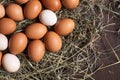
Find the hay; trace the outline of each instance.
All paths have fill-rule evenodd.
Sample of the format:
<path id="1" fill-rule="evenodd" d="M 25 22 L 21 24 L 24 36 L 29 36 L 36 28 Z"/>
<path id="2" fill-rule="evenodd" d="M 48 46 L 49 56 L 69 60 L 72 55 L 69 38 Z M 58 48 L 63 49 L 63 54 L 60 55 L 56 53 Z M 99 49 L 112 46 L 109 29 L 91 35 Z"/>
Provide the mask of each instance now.
<path id="1" fill-rule="evenodd" d="M 105 4 L 105 1 L 107 0 L 81 0 L 80 4 L 79 4 L 78 8 L 77 8 L 73 10 L 68 10 L 64 8 L 63 8 L 58 12 L 56 12 L 58 19 L 68 17 L 74 20 L 76 24 L 75 30 L 70 34 L 67 36 L 62 36 L 63 44 L 62 50 L 57 53 L 54 53 L 47 51 L 44 57 L 41 61 L 37 63 L 33 62 L 30 61 L 27 55 L 27 51 L 24 51 L 22 54 L 18 55 L 19 58 L 21 62 L 21 67 L 19 71 L 15 73 L 10 73 L 6 72 L 1 66 L 0 73 L 0 80 L 94 80 L 94 78 L 92 76 L 99 68 L 95 65 L 97 60 L 99 56 L 97 53 L 97 50 L 95 46 L 94 48 L 95 43 L 93 43 L 101 37 L 99 33 L 100 33 L 102 29 L 99 27 L 104 24 L 102 22 L 103 17 L 101 17 L 103 8 L 104 9 L 108 9 Z M 38 20 L 29 20 L 25 19 L 24 21 L 18 22 L 18 27 L 17 32 L 22 31 L 24 31 L 24 28 L 28 25 Z M 8 3 L 15 2 L 12 0 L 2 0 L 1 3 L 5 5 L 10 4 Z M 99 17 L 96 11 L 97 9 L 95 8 L 98 8 L 100 12 L 100 16 Z M 112 13 L 119 14 L 115 12 L 111 10 Z"/>

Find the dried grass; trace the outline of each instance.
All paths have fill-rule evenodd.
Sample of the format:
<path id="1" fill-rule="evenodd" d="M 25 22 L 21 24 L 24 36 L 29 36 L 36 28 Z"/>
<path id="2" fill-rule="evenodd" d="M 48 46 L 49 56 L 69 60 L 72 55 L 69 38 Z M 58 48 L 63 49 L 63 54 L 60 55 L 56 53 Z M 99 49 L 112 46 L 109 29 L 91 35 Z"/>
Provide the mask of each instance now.
<path id="1" fill-rule="evenodd" d="M 58 12 L 56 12 L 57 15 L 59 19 L 62 18 L 68 17 L 74 20 L 76 24 L 75 30 L 70 34 L 67 36 L 62 36 L 63 44 L 62 50 L 57 53 L 54 53 L 47 51 L 42 61 L 38 62 L 39 63 L 31 62 L 29 59 L 27 55 L 27 51 L 19 55 L 18 56 L 21 62 L 21 67 L 19 71 L 15 73 L 10 73 L 6 72 L 1 66 L 0 73 L 0 80 L 93 80 L 95 79 L 91 76 L 98 70 L 102 68 L 99 68 L 95 65 L 98 58 L 99 58 L 99 54 L 97 54 L 97 50 L 95 46 L 93 45 L 96 45 L 95 42 L 97 40 L 101 37 L 99 33 L 104 29 L 100 27 L 103 26 L 103 11 L 104 9 L 112 12 L 118 15 L 119 13 L 116 12 L 107 7 L 106 8 L 105 1 L 107 0 L 81 0 L 80 4 L 79 4 L 78 8 L 77 8 L 73 10 L 68 10 L 64 8 L 63 8 Z M 28 25 L 38 20 L 29 20 L 25 19 L 24 21 L 18 22 L 18 27 L 17 31 L 23 31 L 27 24 Z M 9 4 L 11 2 L 15 2 L 11 0 L 2 0 L 1 3 L 5 5 Z M 100 11 L 99 16 L 96 11 L 96 6 L 99 11 Z"/>

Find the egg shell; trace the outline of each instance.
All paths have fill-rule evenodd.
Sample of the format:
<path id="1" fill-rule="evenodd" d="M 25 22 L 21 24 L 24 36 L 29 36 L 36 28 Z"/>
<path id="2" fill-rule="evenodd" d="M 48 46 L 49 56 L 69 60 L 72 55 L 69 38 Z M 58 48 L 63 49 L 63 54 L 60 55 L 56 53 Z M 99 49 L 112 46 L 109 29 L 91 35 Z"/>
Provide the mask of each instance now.
<path id="1" fill-rule="evenodd" d="M 2 57 L 3 55 L 1 51 L 0 52 L 0 67 L 2 62 Z"/>
<path id="2" fill-rule="evenodd" d="M 11 53 L 17 55 L 15 54 L 19 54 L 23 52 L 27 45 L 27 38 L 25 34 L 20 32 L 16 33 L 10 38 L 9 43 L 9 50 Z"/>
<path id="3" fill-rule="evenodd" d="M 27 3 L 29 0 L 14 0 L 17 2 L 21 4 Z"/>
<path id="4" fill-rule="evenodd" d="M 44 56 L 45 52 L 45 47 L 44 43 L 40 40 L 34 40 L 30 42 L 28 46 L 28 55 L 31 60 L 37 62 L 41 60 Z"/>
<path id="5" fill-rule="evenodd" d="M 57 16 L 56 15 L 53 11 L 49 10 L 44 10 L 40 13 L 39 18 L 39 19 L 41 22 L 42 23 L 47 26 L 54 26 L 52 25 L 56 24 L 57 20 Z"/>
<path id="6" fill-rule="evenodd" d="M 49 31 L 49 33 L 48 31 L 44 37 L 44 40 L 45 46 L 48 50 L 54 52 L 58 52 L 62 47 L 62 40 L 60 36 L 56 33 L 52 31 Z"/>
<path id="7" fill-rule="evenodd" d="M 5 15 L 5 9 L 3 5 L 1 3 L 0 6 L 0 18 L 4 17 Z"/>
<path id="8" fill-rule="evenodd" d="M 2 64 L 5 70 L 12 73 L 18 71 L 20 67 L 20 62 L 17 56 L 16 56 L 12 54 L 8 53 L 4 55 L 2 59 Z"/>
<path id="9" fill-rule="evenodd" d="M 13 33 L 16 29 L 16 22 L 13 20 L 9 18 L 3 18 L 1 19 L 0 20 L 0 33 L 7 35 Z"/>
<path id="10" fill-rule="evenodd" d="M 73 20 L 71 19 L 66 18 L 62 19 L 58 20 L 58 21 L 55 26 L 54 28 L 55 32 L 59 34 L 60 35 L 67 35 L 72 32 L 75 27 L 75 24 Z"/>
<path id="11" fill-rule="evenodd" d="M 48 9 L 52 10 L 53 11 L 57 11 L 61 9 L 61 4 L 60 0 L 42 0 L 43 5 Z"/>
<path id="12" fill-rule="evenodd" d="M 7 37 L 3 34 L 0 33 L 0 50 L 4 50 L 7 49 L 8 45 L 8 41 Z"/>
<path id="13" fill-rule="evenodd" d="M 16 21 L 20 21 L 24 19 L 22 7 L 20 5 L 12 3 L 13 4 L 9 4 L 6 8 L 6 12 L 7 16 Z"/>
<path id="14" fill-rule="evenodd" d="M 25 29 L 25 34 L 26 34 L 28 38 L 33 39 L 39 39 L 43 37 L 46 33 L 47 31 L 47 27 L 44 25 L 40 23 L 34 23 L 30 25 Z"/>
<path id="15" fill-rule="evenodd" d="M 42 9 L 42 6 L 40 1 L 36 0 L 31 0 L 29 1 L 28 1 L 24 8 L 24 16 L 29 19 L 34 19 L 38 16 Z"/>
<path id="16" fill-rule="evenodd" d="M 62 5 L 66 8 L 69 9 L 73 9 L 77 7 L 79 3 L 79 0 L 61 0 Z"/>

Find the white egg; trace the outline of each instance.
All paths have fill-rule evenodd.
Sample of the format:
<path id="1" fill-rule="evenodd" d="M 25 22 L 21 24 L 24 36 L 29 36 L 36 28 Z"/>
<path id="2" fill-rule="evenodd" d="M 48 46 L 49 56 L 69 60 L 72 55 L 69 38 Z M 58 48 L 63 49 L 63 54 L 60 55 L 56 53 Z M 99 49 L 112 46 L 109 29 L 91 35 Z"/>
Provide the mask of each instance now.
<path id="1" fill-rule="evenodd" d="M 44 10 L 40 13 L 39 18 L 39 19 L 41 22 L 42 23 L 47 26 L 54 26 L 52 25 L 56 24 L 57 20 L 57 16 L 56 15 L 53 11 L 49 10 Z"/>
<path id="2" fill-rule="evenodd" d="M 4 55 L 2 59 L 2 64 L 5 70 L 9 72 L 15 72 L 19 70 L 20 66 L 20 62 L 17 56 L 16 56 L 12 54 L 8 53 Z"/>
<path id="3" fill-rule="evenodd" d="M 3 50 L 7 49 L 8 45 L 8 40 L 6 36 L 0 33 L 0 50 Z"/>

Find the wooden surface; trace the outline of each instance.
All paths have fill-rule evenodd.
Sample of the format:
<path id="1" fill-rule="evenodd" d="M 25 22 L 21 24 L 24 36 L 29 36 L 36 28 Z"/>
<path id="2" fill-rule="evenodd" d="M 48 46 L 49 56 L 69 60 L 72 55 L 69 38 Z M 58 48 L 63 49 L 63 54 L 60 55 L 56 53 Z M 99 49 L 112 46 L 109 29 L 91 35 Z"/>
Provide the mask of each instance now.
<path id="1" fill-rule="evenodd" d="M 104 15 L 103 20 L 104 25 L 100 27 L 104 27 L 100 34 L 101 34 L 101 38 L 97 43 L 98 46 L 99 44 L 99 52 L 98 52 L 100 55 L 99 59 L 96 64 L 97 65 L 102 65 L 100 70 L 99 70 L 92 76 L 96 79 L 94 80 L 120 80 L 120 63 L 119 65 L 120 59 L 119 61 L 120 55 L 120 21 L 119 16 L 115 18 L 115 16 L 113 19 L 113 15 L 115 14 L 109 13 L 109 11 L 104 11 Z"/>

